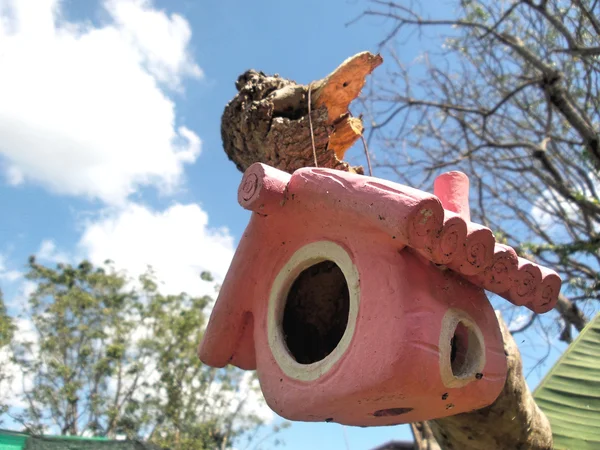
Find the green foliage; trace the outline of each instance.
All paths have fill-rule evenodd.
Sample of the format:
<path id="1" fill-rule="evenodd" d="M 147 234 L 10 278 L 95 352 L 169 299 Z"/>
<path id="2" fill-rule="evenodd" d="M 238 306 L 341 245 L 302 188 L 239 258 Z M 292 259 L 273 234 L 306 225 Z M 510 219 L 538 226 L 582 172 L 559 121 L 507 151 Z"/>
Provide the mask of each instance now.
<path id="1" fill-rule="evenodd" d="M 14 326 L 10 318 L 7 313 L 6 307 L 4 303 L 2 291 L 0 291 L 0 349 L 1 349 L 10 343 L 12 339 L 14 330 Z"/>
<path id="2" fill-rule="evenodd" d="M 563 260 L 577 254 L 586 254 L 589 256 L 595 256 L 600 250 L 600 237 L 594 234 L 592 234 L 589 239 L 583 240 L 576 240 L 566 243 L 552 243 L 542 244 L 526 243 L 522 246 L 524 250 L 527 250 L 539 257 L 543 252 L 551 252 L 556 254 Z"/>
<path id="3" fill-rule="evenodd" d="M 578 337 L 570 346 L 540 384 L 534 393 L 536 402 L 549 419 L 553 431 L 554 445 L 556 449 L 579 449 L 583 450 L 600 448 L 600 368 L 600 313 L 594 320 L 588 324 Z"/>
<path id="4" fill-rule="evenodd" d="M 8 314 L 4 303 L 2 291 L 0 291 L 0 352 L 2 352 L 4 348 L 8 346 L 12 340 L 14 332 L 14 325 Z M 5 370 L 4 364 L 0 364 L 0 387 L 3 383 L 7 383 L 10 379 L 10 374 L 6 373 Z M 3 393 L 0 391 L 0 416 L 9 408 L 4 403 Z"/>
<path id="5" fill-rule="evenodd" d="M 196 353 L 206 319 L 204 310 L 213 300 L 209 297 L 192 297 L 184 293 L 177 295 L 162 295 L 154 273 L 150 269 L 136 281 L 115 270 L 110 260 L 98 268 L 85 260 L 76 266 L 60 264 L 53 268 L 38 264 L 33 256 L 29 261 L 28 279 L 37 284 L 29 299 L 29 312 L 35 336 L 13 343 L 15 362 L 22 369 L 24 378 L 33 381 L 23 395 L 28 407 L 16 416 L 32 433 L 51 427 L 64 435 L 88 435 L 112 438 L 119 435 L 146 440 L 175 449 L 200 449 L 231 448 L 238 436 L 261 426 L 261 419 L 239 407 L 245 394 L 245 373 L 230 367 L 218 370 L 202 365 Z M 203 278 L 211 279 L 207 273 Z"/>
<path id="6" fill-rule="evenodd" d="M 214 279 L 211 273 L 207 271 L 202 271 L 204 272 L 201 272 L 200 276 L 202 280 L 211 282 L 215 280 Z"/>

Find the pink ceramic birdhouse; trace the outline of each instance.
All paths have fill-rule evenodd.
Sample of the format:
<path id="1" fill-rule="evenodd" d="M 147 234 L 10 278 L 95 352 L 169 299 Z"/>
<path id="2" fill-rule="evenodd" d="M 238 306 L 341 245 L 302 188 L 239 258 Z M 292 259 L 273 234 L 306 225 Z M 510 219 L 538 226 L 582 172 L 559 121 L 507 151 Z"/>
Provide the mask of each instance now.
<path id="1" fill-rule="evenodd" d="M 542 314 L 554 306 L 562 283 L 555 272 L 519 258 L 512 248 L 496 243 L 491 230 L 470 221 L 467 177 L 458 171 L 444 174 L 435 181 L 435 195 L 380 179 L 327 169 L 313 168 L 300 169 L 291 175 L 262 164 L 255 164 L 246 171 L 238 192 L 239 203 L 253 213 L 224 281 L 200 347 L 200 358 L 206 364 L 220 368 L 230 363 L 244 369 L 257 369 L 263 395 L 271 408 L 287 419 L 305 421 L 332 421 L 350 425 L 371 426 L 397 424 L 432 419 L 481 408 L 492 403 L 503 388 L 506 375 L 506 361 L 498 322 L 484 290 L 496 293 L 514 303 Z"/>

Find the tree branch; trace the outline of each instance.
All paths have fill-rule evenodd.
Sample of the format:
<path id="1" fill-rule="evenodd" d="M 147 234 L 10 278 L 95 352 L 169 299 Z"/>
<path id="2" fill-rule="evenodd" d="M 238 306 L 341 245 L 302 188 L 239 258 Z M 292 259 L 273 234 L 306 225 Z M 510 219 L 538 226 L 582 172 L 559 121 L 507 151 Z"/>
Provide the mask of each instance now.
<path id="1" fill-rule="evenodd" d="M 227 106 L 223 114 L 221 132 L 226 153 L 242 172 L 253 163 L 259 161 L 291 173 L 298 168 L 314 165 L 313 147 L 311 142 L 313 137 L 318 166 L 363 173 L 362 167 L 353 168 L 341 160 L 346 152 L 363 133 L 362 120 L 350 116 L 348 108 L 351 101 L 358 96 L 365 82 L 365 77 L 381 64 L 382 57 L 366 52 L 362 52 L 346 60 L 334 71 L 324 79 L 311 83 L 311 107 L 312 133 L 308 118 L 308 87 L 276 76 L 268 76 L 261 72 L 250 70 L 240 76 L 235 84 L 239 92 Z"/>

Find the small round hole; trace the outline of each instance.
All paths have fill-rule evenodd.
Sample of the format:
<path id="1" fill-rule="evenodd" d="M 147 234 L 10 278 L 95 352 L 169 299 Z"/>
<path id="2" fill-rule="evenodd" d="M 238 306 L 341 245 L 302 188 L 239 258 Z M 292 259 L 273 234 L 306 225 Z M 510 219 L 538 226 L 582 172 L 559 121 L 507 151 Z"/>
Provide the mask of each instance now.
<path id="1" fill-rule="evenodd" d="M 464 378 L 472 376 L 479 364 L 483 350 L 482 346 L 476 333 L 467 326 L 462 321 L 457 324 L 450 342 L 451 348 L 450 358 L 452 374 L 458 378 Z"/>
<path id="2" fill-rule="evenodd" d="M 350 303 L 348 287 L 344 274 L 338 266 L 331 261 L 322 261 L 302 271 L 293 283 L 287 295 L 283 316 L 282 329 L 286 345 L 291 355 L 299 364 L 312 364 L 325 358 L 333 351 L 340 341 L 347 327 Z"/>

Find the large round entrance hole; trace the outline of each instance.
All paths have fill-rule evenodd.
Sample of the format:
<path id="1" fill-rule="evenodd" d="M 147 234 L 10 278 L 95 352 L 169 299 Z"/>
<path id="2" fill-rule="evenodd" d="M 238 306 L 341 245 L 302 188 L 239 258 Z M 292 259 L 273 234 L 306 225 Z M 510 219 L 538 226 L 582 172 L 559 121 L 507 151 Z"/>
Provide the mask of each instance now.
<path id="1" fill-rule="evenodd" d="M 349 312 L 349 292 L 347 283 L 344 275 L 340 268 L 332 261 L 323 261 L 312 266 L 301 272 L 292 285 L 286 299 L 282 325 L 285 342 L 290 353 L 297 362 L 303 364 L 312 364 L 325 358 L 333 351 L 340 341 L 347 327 Z"/>
<path id="2" fill-rule="evenodd" d="M 451 340 L 451 353 L 450 357 L 452 373 L 456 378 L 465 378 L 474 376 L 484 352 L 483 346 L 476 333 L 461 321 L 457 325 Z"/>

